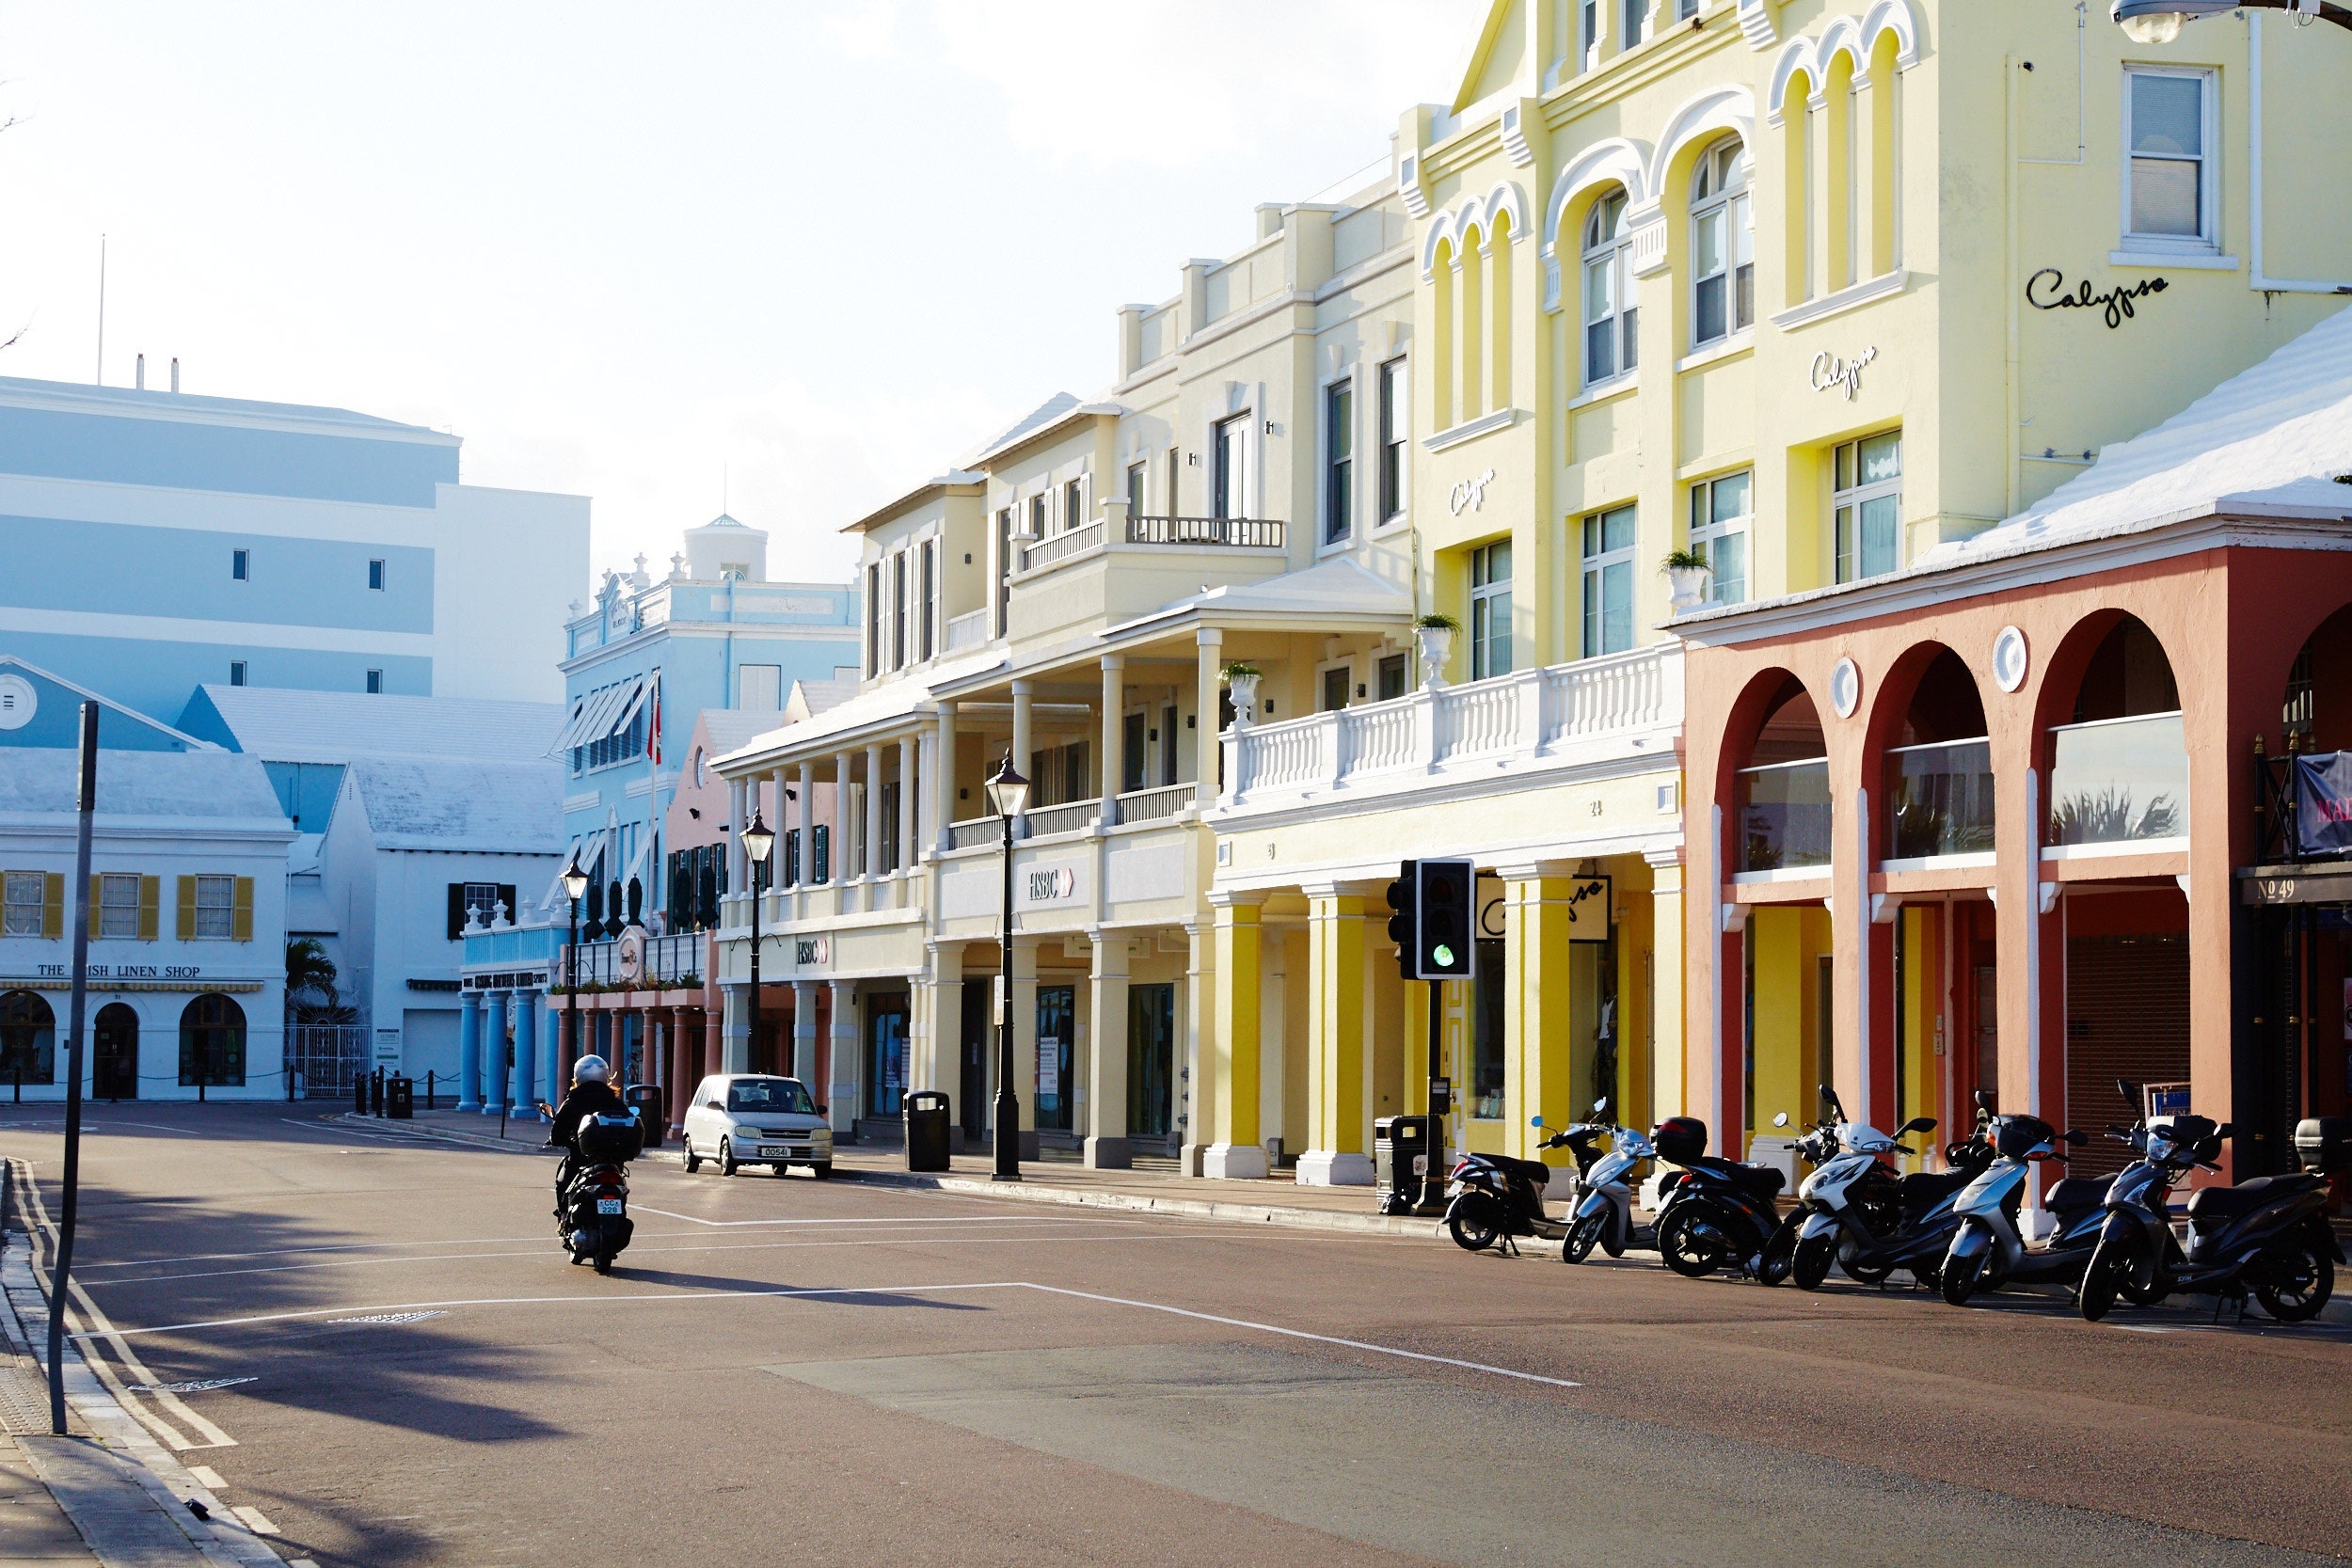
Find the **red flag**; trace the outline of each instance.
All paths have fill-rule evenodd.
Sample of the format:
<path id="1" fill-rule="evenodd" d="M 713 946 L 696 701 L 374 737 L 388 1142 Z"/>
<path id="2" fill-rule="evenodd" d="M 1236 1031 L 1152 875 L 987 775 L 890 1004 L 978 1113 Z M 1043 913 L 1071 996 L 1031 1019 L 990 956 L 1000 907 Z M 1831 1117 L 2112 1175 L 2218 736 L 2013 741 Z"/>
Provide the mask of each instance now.
<path id="1" fill-rule="evenodd" d="M 658 673 L 654 677 L 653 692 L 650 705 L 651 710 L 646 747 L 646 754 L 657 767 L 661 760 L 660 740 L 661 723 L 660 677 Z"/>

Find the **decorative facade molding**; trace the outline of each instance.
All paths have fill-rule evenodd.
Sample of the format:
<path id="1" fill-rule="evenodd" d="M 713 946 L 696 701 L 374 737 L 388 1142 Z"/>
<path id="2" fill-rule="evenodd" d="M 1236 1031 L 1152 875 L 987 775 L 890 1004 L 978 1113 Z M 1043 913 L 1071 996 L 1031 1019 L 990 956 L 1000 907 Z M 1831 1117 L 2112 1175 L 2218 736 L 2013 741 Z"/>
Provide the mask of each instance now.
<path id="1" fill-rule="evenodd" d="M 1569 209 L 1592 192 L 1613 184 L 1625 187 L 1630 205 L 1641 206 L 1652 196 L 1648 183 L 1649 146 L 1638 141 L 1615 137 L 1585 150 L 1561 171 L 1547 200 L 1541 254 L 1544 263 L 1546 288 L 1543 309 L 1555 312 L 1562 308 L 1560 290 L 1559 231 Z M 1571 234 L 1568 247 L 1573 254 L 1581 249 L 1575 235 Z"/>
<path id="2" fill-rule="evenodd" d="M 1752 50 L 1759 52 L 1772 48 L 1778 40 L 1777 30 L 1770 9 L 1772 0 L 1738 0 L 1738 19 L 1740 28 Z"/>
<path id="3" fill-rule="evenodd" d="M 1825 84 L 1838 55 L 1846 55 L 1857 85 L 1868 83 L 1868 66 L 1882 38 L 1891 32 L 1898 41 L 1895 58 L 1899 71 L 1907 71 L 1919 61 L 1918 24 L 1908 0 L 1877 0 L 1860 19 L 1843 15 L 1832 21 L 1818 39 L 1795 38 L 1785 45 L 1775 64 L 1766 106 L 1766 123 L 1776 127 L 1782 124 L 1788 88 L 1797 75 L 1803 74 L 1808 83 L 1808 104 L 1819 108 L 1826 103 Z"/>
<path id="4" fill-rule="evenodd" d="M 1504 182 L 1482 198 L 1473 197 L 1430 224 L 1424 236 L 1422 256 L 1422 280 L 1432 280 L 1438 247 L 1441 242 L 1451 242 L 1451 253 L 1456 266 L 1475 234 L 1482 248 L 1488 243 L 1496 218 L 1508 214 L 1512 243 L 1523 241 L 1529 233 L 1526 198 L 1516 182 Z"/>
<path id="5" fill-rule="evenodd" d="M 1528 101 L 1522 100 L 1504 106 L 1501 113 L 1500 125 L 1502 143 L 1506 155 L 1514 166 L 1523 167 L 1532 166 L 1535 160 L 1535 154 L 1525 135 L 1524 111 Z"/>
<path id="6" fill-rule="evenodd" d="M 1399 164 L 1398 189 L 1409 216 L 1416 220 L 1426 218 L 1431 210 L 1420 175 L 1420 158 L 1417 153 L 1404 155 Z"/>

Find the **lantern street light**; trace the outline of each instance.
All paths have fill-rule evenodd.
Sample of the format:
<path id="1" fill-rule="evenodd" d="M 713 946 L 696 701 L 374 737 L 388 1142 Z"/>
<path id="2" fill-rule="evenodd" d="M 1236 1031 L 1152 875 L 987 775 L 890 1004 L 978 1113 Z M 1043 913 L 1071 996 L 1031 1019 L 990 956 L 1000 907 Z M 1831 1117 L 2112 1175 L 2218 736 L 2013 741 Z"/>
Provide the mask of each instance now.
<path id="1" fill-rule="evenodd" d="M 749 1050 L 755 1053 L 759 1037 L 760 936 L 759 931 L 759 908 L 762 887 L 762 877 L 773 847 L 775 834 L 767 825 L 755 803 L 751 820 L 739 835 L 752 867 L 749 878 L 752 902 L 749 976 L 750 988 L 748 1009 Z"/>
<path id="2" fill-rule="evenodd" d="M 548 1085 L 549 1093 L 560 1099 L 562 1073 L 580 1053 L 579 983 L 580 905 L 590 879 L 579 863 L 579 851 L 576 846 L 569 861 L 561 874 L 561 881 L 569 901 L 570 936 L 567 950 L 567 970 L 566 1044 L 565 1060 L 558 1065 L 557 1080 Z"/>
<path id="3" fill-rule="evenodd" d="M 1002 1181 L 1020 1181 L 1018 1102 L 1013 1087 L 1013 1052 L 1011 1020 L 1011 992 L 1013 956 L 1013 823 L 1025 809 L 1031 784 L 1016 770 L 1009 752 L 985 782 L 986 791 L 1002 822 L 1003 892 L 997 1021 L 998 1083 L 994 1104 L 994 1164 L 991 1179 Z"/>
<path id="4" fill-rule="evenodd" d="M 2235 10 L 2268 9 L 2289 12 L 2300 18 L 2320 18 L 2352 30 L 2352 10 L 2334 0 L 2114 0 L 2110 15 L 2134 44 L 2159 45 L 2173 42 L 2189 22 Z"/>

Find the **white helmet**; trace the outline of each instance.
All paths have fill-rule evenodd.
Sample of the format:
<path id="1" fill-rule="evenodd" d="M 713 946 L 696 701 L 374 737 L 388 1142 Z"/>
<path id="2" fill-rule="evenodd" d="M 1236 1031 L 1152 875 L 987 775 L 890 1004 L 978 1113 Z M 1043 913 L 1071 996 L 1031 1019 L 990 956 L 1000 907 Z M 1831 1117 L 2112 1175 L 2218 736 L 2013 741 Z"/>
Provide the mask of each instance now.
<path id="1" fill-rule="evenodd" d="M 591 1053 L 580 1058 L 573 1068 L 573 1076 L 575 1083 L 582 1084 L 609 1082 L 610 1069 L 606 1061 L 600 1056 Z"/>

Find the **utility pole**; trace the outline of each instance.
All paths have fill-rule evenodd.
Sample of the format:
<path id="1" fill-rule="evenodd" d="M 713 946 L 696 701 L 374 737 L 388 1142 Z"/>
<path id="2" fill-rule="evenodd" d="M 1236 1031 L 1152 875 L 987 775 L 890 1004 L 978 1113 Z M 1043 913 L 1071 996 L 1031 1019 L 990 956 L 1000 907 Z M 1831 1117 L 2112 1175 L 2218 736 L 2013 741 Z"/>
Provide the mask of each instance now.
<path id="1" fill-rule="evenodd" d="M 77 1220 L 78 1179 L 89 917 L 89 892 L 93 820 L 97 780 L 99 704 L 86 700 L 80 706 L 80 738 L 76 800 L 78 814 L 72 987 L 68 1045 L 67 1109 L 59 1233 L 49 1298 L 48 1361 L 52 1433 L 58 1436 L 68 1434 L 62 1364 L 65 1307 Z"/>

